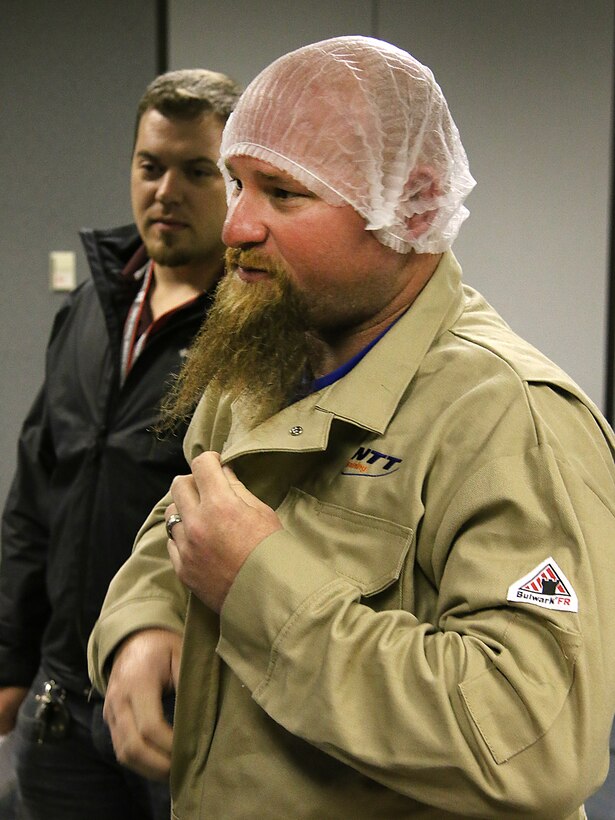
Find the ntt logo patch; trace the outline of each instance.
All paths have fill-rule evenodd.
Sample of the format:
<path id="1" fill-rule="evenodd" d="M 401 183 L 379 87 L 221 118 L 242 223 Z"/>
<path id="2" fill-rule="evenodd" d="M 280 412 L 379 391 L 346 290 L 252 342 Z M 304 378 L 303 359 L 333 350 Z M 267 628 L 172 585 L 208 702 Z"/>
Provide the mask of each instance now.
<path id="1" fill-rule="evenodd" d="M 353 476 L 376 477 L 380 477 L 392 474 L 398 470 L 403 459 L 369 448 L 363 447 L 359 447 L 347 463 L 345 467 L 342 471 L 342 475 Z"/>

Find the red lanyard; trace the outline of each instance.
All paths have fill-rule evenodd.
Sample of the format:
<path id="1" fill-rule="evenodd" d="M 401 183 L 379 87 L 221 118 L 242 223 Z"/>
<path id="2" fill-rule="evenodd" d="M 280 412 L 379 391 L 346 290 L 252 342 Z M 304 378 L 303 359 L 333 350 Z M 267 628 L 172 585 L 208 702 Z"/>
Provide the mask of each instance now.
<path id="1" fill-rule="evenodd" d="M 143 332 L 139 333 L 144 309 L 147 304 L 147 300 L 153 277 L 153 262 L 149 261 L 143 277 L 143 282 L 129 310 L 124 327 L 122 344 L 121 365 L 121 383 L 123 384 L 131 368 L 143 349 L 152 325 L 150 324 Z"/>

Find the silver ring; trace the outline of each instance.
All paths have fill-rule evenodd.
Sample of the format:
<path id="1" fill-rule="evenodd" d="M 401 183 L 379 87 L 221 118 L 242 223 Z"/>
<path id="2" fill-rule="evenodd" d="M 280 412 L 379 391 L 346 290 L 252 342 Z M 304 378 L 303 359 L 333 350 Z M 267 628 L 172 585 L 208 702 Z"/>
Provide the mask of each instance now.
<path id="1" fill-rule="evenodd" d="M 166 531 L 169 539 L 173 540 L 172 530 L 173 526 L 182 521 L 182 517 L 177 513 L 173 513 L 175 514 L 170 515 L 166 522 Z"/>

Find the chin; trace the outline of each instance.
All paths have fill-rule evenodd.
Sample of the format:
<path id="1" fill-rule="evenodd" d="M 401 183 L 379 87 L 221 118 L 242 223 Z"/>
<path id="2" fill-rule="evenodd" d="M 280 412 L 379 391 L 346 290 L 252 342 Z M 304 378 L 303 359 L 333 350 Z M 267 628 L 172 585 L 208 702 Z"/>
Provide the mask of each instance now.
<path id="1" fill-rule="evenodd" d="M 191 255 L 185 251 L 177 249 L 163 248 L 146 248 L 150 257 L 156 264 L 167 267 L 180 267 L 188 264 L 193 261 Z"/>

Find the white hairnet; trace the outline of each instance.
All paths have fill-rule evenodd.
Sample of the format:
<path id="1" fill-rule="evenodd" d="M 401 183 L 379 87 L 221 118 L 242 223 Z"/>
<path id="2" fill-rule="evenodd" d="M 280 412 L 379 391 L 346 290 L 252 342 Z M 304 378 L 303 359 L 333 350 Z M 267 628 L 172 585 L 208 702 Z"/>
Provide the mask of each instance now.
<path id="1" fill-rule="evenodd" d="M 232 156 L 246 155 L 261 159 L 284 171 L 331 205 L 350 204 L 366 221 L 366 228 L 383 244 L 403 254 L 413 248 L 418 252 L 440 253 L 450 247 L 468 213 L 462 203 L 475 184 L 457 128 L 431 71 L 402 50 L 383 41 L 357 36 L 337 37 L 306 46 L 275 60 L 248 85 L 224 129 L 220 158 L 230 197 L 231 183 L 222 163 Z"/>

